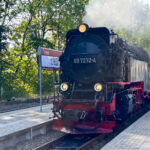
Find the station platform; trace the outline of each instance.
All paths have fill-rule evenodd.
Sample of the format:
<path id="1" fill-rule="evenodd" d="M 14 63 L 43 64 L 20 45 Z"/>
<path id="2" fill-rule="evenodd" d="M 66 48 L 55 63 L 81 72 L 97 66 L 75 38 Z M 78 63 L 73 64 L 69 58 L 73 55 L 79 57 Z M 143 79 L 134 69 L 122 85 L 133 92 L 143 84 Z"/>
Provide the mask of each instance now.
<path id="1" fill-rule="evenodd" d="M 42 112 L 40 112 L 40 106 L 36 107 L 32 107 L 30 108 L 13 111 L 0 114 L 0 150 L 2 147 L 5 148 L 10 147 L 18 141 L 18 142 L 31 139 L 35 136 L 41 134 L 45 134 L 46 132 L 47 124 L 49 127 L 49 124 L 52 119 L 53 114 L 52 113 L 52 104 L 42 105 Z"/>
<path id="2" fill-rule="evenodd" d="M 126 129 L 113 139 L 107 144 L 100 150 L 150 150 L 150 111 L 148 112 L 136 121 Z"/>

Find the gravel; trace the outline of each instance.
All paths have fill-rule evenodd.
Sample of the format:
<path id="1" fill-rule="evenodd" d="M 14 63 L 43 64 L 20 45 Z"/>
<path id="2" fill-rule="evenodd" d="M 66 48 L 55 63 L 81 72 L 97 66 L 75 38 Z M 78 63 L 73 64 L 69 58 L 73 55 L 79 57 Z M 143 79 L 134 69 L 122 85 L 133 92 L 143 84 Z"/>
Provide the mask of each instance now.
<path id="1" fill-rule="evenodd" d="M 50 131 L 45 135 L 42 135 L 34 137 L 32 140 L 28 140 L 28 141 L 21 142 L 15 146 L 12 150 L 32 150 L 46 143 L 54 140 L 64 135 L 64 133 L 57 131 L 52 130 Z"/>

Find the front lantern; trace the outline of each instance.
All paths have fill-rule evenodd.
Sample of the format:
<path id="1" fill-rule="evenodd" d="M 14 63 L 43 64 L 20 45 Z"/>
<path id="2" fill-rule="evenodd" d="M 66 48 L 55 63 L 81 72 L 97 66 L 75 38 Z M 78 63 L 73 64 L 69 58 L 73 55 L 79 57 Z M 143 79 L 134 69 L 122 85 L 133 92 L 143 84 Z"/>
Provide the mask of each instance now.
<path id="1" fill-rule="evenodd" d="M 68 89 L 68 84 L 66 83 L 62 83 L 60 87 L 61 90 L 63 91 L 67 91 Z"/>
<path id="2" fill-rule="evenodd" d="M 118 37 L 117 33 L 116 35 L 111 29 L 110 40 L 110 44 L 115 44 L 116 40 Z"/>
<path id="3" fill-rule="evenodd" d="M 84 24 L 80 25 L 78 28 L 79 32 L 83 33 L 87 31 L 88 27 L 88 25 Z"/>
<path id="4" fill-rule="evenodd" d="M 98 83 L 97 82 L 94 86 L 94 90 L 97 92 L 100 92 L 102 89 L 102 84 Z"/>

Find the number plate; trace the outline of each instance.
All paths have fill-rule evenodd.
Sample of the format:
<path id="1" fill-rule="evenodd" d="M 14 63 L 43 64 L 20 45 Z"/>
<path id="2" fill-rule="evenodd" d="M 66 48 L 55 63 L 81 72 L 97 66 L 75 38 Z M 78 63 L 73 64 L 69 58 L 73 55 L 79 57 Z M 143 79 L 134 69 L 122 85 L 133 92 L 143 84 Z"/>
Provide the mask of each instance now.
<path id="1" fill-rule="evenodd" d="M 96 63 L 96 58 L 74 58 L 73 61 L 74 64 L 87 64 Z"/>

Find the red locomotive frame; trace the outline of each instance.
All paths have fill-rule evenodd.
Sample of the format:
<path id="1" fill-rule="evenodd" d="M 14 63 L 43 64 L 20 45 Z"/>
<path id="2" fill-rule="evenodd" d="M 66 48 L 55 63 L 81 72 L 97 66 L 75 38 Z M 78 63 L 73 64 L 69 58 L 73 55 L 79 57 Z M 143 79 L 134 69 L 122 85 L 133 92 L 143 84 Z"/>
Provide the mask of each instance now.
<path id="1" fill-rule="evenodd" d="M 113 118 L 114 113 L 116 110 L 116 93 L 113 94 L 113 99 L 111 103 L 109 102 L 98 102 L 98 106 L 104 110 L 103 116 L 109 116 L 107 120 L 102 121 L 100 124 L 95 122 L 94 118 L 93 117 L 93 122 L 67 122 L 57 118 L 54 119 L 54 129 L 57 130 L 68 133 L 75 134 L 82 134 L 101 133 L 109 133 L 113 132 L 113 129 L 116 125 L 116 120 L 110 118 Z M 133 83 L 127 82 L 109 82 L 106 84 L 118 85 L 122 86 L 123 85 L 128 85 L 132 93 L 136 94 L 136 100 L 132 106 L 132 113 L 136 112 L 139 109 L 144 105 L 148 103 L 149 103 L 149 99 L 148 91 L 144 93 L 144 82 L 137 82 Z M 54 105 L 55 109 L 54 111 L 59 109 L 60 110 L 63 112 L 65 110 L 79 110 L 89 112 L 94 112 L 94 105 L 79 104 L 73 104 L 69 103 L 65 104 L 62 99 L 58 101 L 54 101 Z M 145 100 L 148 101 L 148 102 L 145 102 Z M 82 130 L 77 130 L 80 129 Z"/>

